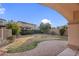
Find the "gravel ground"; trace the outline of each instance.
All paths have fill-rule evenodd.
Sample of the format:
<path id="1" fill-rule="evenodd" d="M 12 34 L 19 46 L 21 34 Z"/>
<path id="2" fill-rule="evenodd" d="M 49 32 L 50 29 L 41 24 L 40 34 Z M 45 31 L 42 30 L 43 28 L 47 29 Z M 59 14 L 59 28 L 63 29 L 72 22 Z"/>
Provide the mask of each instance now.
<path id="1" fill-rule="evenodd" d="M 23 52 L 17 53 L 7 53 L 3 56 L 55 56 L 62 52 L 67 46 L 67 41 L 54 40 L 50 40 L 48 41 L 44 41 L 39 43 L 37 47 L 31 50 Z"/>

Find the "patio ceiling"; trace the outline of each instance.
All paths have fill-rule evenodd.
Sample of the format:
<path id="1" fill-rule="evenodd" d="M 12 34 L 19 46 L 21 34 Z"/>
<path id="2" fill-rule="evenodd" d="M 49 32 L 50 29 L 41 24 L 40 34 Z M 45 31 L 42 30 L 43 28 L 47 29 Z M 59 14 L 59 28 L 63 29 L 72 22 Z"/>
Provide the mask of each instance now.
<path id="1" fill-rule="evenodd" d="M 42 3 L 42 5 L 46 6 L 52 9 L 54 9 L 62 15 L 70 22 L 74 22 L 74 18 L 73 15 L 74 17 L 73 12 L 75 11 L 79 11 L 79 4 L 77 3 L 72 4 L 74 3 Z"/>

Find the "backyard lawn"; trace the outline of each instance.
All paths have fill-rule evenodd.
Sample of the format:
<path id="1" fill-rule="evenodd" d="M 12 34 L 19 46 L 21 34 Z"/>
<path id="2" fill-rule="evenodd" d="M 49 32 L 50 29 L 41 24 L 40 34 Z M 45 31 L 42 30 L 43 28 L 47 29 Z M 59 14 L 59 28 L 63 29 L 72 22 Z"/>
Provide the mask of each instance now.
<path id="1" fill-rule="evenodd" d="M 21 37 L 23 38 L 18 38 L 18 40 L 12 43 L 5 47 L 3 48 L 7 49 L 7 53 L 12 53 L 23 52 L 29 50 L 34 49 L 38 44 L 39 43 L 43 41 L 52 40 L 67 40 L 67 37 L 65 36 L 52 35 L 42 34 L 37 34 L 33 35 L 29 35 L 27 36 L 28 35 Z"/>

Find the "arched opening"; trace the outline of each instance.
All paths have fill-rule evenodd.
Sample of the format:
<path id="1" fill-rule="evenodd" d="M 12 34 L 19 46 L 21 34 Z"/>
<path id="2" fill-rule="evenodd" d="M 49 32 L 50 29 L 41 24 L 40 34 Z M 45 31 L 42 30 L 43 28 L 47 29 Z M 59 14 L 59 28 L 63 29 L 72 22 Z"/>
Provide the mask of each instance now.
<path id="1" fill-rule="evenodd" d="M 20 22 L 20 21 L 18 22 L 23 24 L 24 25 L 20 25 L 18 26 L 24 30 L 29 29 L 27 30 L 32 29 L 32 30 L 35 29 L 35 25 L 33 24 L 25 23 L 26 22 L 31 22 L 32 23 L 32 22 L 36 24 L 40 24 L 37 22 L 40 22 L 42 19 L 42 22 L 47 23 L 45 22 L 49 22 L 50 23 L 49 19 L 50 21 L 50 18 L 53 24 L 54 25 L 56 25 L 55 27 L 59 26 L 58 25 L 61 26 L 59 24 L 63 25 L 69 23 L 68 26 L 68 44 L 70 48 L 79 50 L 79 27 L 78 29 L 79 25 L 79 16 L 78 18 L 79 12 L 79 4 L 55 4 L 49 3 L 51 4 L 48 3 L 44 3 L 46 4 L 41 4 L 41 6 L 40 5 L 32 4 L 4 4 L 4 5 L 6 9 L 7 10 L 9 11 L 5 13 L 7 14 L 0 16 L 6 19 L 8 18 L 6 17 L 10 17 L 7 19 L 15 19 L 17 21 L 21 19 L 21 21 L 25 21 L 24 22 Z M 33 28 L 28 28 L 30 27 L 24 28 L 25 26 L 25 24 L 34 25 Z M 41 7 L 43 5 L 47 7 L 45 8 L 47 9 L 43 9 L 44 8 L 43 6 L 41 10 Z M 41 38 L 46 38 L 47 36 L 43 37 Z M 64 20 L 69 20 L 67 21 L 62 21 Z M 47 10 L 48 9 L 50 9 L 50 11 L 49 13 L 49 10 Z M 2 14 L 5 12 L 0 13 Z M 51 16 L 52 14 L 53 16 L 54 17 Z M 3 10 L 2 8 L 1 11 Z M 36 35 L 35 38 L 37 37 Z M 48 14 L 50 13 L 50 15 Z M 54 20 L 55 22 L 53 22 Z M 56 22 L 60 22 L 58 23 Z M 55 24 L 53 23 L 55 23 L 57 24 Z M 21 6 L 22 5 L 24 6 Z M 17 14 L 14 14 L 15 13 Z M 39 21 L 38 20 L 39 18 Z M 64 22 L 66 23 L 63 23 Z"/>
<path id="2" fill-rule="evenodd" d="M 57 23 L 57 21 L 55 22 L 54 19 L 56 20 L 59 20 L 59 19 L 55 19 L 56 16 L 59 16 L 62 17 L 60 18 L 61 25 L 63 23 L 63 20 L 65 23 L 67 25 L 69 23 L 69 21 L 68 19 L 67 16 L 66 16 L 62 13 L 59 10 L 52 7 L 52 8 L 50 6 L 46 6 L 45 3 L 44 4 L 39 4 L 45 7 L 47 7 L 47 9 L 51 10 L 55 12 L 52 12 L 52 15 L 54 15 L 54 13 L 58 15 L 52 17 L 53 19 L 52 19 L 54 22 L 51 23 Z M 49 5 L 50 5 L 50 4 Z M 62 19 L 61 18 L 62 18 Z M 64 24 L 63 25 L 64 25 Z M 62 25 L 61 26 L 62 26 Z"/>

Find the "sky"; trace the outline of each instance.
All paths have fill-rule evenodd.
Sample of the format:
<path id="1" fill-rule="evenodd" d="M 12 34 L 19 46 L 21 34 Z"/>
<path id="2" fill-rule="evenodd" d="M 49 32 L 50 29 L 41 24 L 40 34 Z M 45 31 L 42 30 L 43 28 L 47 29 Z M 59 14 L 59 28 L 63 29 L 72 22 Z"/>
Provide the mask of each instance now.
<path id="1" fill-rule="evenodd" d="M 38 3 L 2 3 L 4 4 L 0 4 L 0 18 L 2 18 L 8 20 L 21 21 L 30 23 L 38 25 L 42 22 L 41 21 L 45 20 L 45 19 L 49 21 L 50 23 L 51 21 L 52 27 L 56 27 L 66 25 L 68 23 L 67 19 L 63 18 L 65 17 L 63 16 L 55 10 L 50 8 L 46 6 L 44 6 Z"/>

